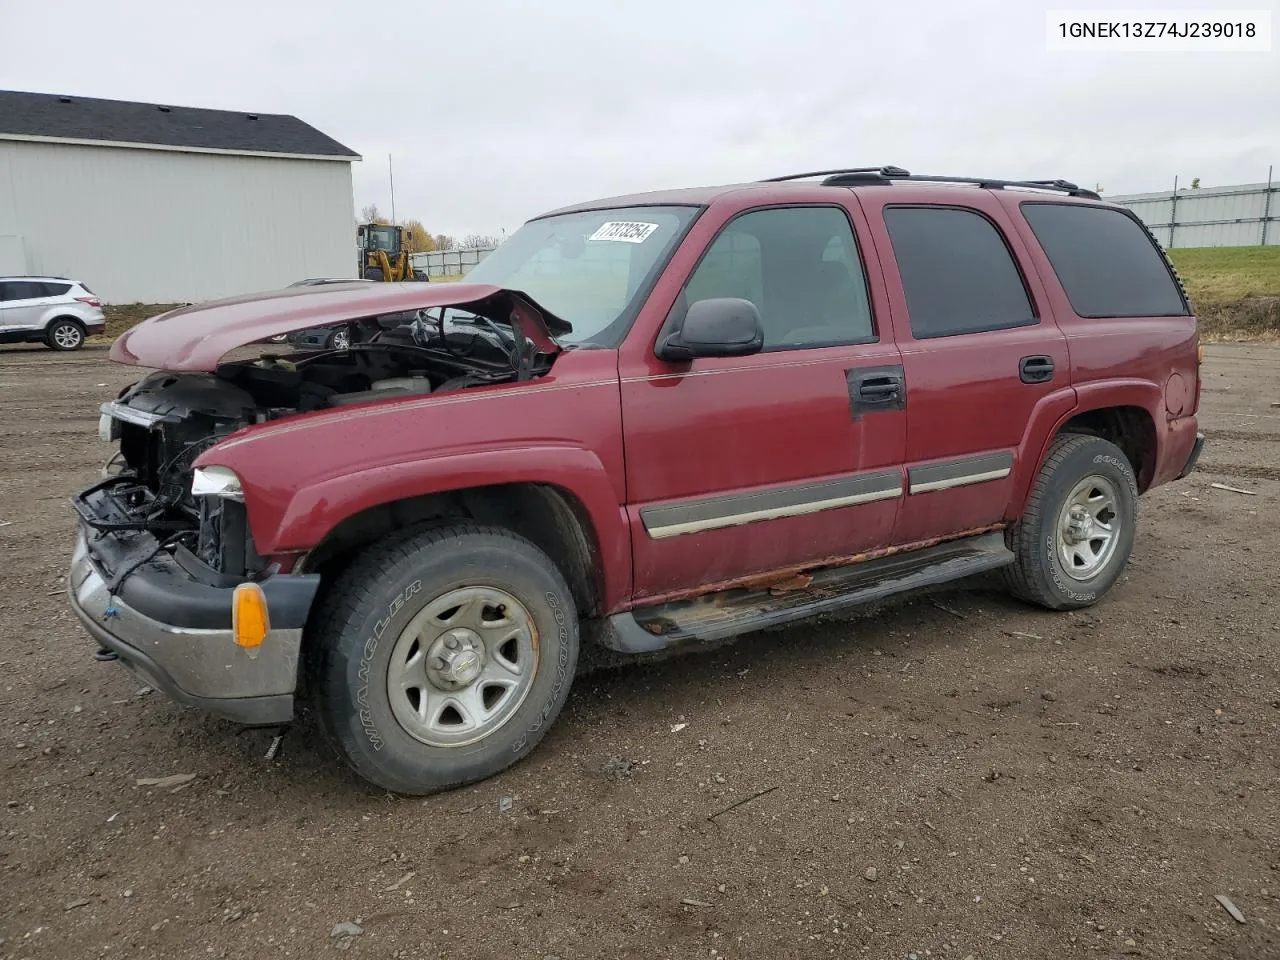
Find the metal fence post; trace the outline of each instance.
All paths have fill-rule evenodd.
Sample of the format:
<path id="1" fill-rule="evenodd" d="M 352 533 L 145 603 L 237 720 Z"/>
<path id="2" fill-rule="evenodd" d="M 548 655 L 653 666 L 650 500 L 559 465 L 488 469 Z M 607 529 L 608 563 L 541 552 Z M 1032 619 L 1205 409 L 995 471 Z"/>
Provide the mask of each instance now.
<path id="1" fill-rule="evenodd" d="M 1171 250 L 1174 246 L 1174 235 L 1177 224 L 1176 214 L 1176 210 L 1178 183 L 1178 177 L 1175 176 L 1173 191 L 1171 198 L 1170 223 L 1169 230 L 1169 241 L 1168 246 Z"/>
<path id="2" fill-rule="evenodd" d="M 1262 219 L 1260 245 L 1265 246 L 1267 242 L 1268 225 L 1270 218 L 1272 191 L 1272 183 L 1273 165 L 1269 165 L 1267 182 Z"/>

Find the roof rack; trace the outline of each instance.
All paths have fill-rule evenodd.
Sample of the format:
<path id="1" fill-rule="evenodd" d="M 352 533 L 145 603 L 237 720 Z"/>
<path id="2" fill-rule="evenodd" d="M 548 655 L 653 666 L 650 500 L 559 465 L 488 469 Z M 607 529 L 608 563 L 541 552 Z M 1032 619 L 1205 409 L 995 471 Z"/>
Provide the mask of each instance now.
<path id="1" fill-rule="evenodd" d="M 985 189 L 1019 188 L 1058 191 L 1074 197 L 1100 200 L 1101 196 L 1094 191 L 1082 188 L 1072 182 L 1061 179 L 1043 180 L 1005 180 L 999 179 L 925 175 L 914 175 L 900 167 L 887 165 L 876 167 L 863 167 L 818 171 L 769 178 L 760 182 L 779 182 L 823 176 L 823 186 L 852 186 L 874 184 L 887 184 L 898 181 L 970 184 Z"/>
<path id="2" fill-rule="evenodd" d="M 824 170 L 780 176 L 765 179 L 759 182 L 782 182 L 791 180 L 804 179 L 819 176 L 829 177 L 847 175 L 878 174 L 882 179 L 909 177 L 909 172 L 900 167 L 889 165 L 873 166 Z"/>

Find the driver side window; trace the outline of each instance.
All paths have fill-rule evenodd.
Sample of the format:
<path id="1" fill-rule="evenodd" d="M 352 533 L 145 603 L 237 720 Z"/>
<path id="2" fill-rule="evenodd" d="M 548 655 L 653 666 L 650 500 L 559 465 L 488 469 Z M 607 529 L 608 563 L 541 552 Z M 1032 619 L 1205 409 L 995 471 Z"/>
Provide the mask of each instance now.
<path id="1" fill-rule="evenodd" d="M 849 219 L 842 209 L 828 206 L 765 208 L 739 216 L 728 223 L 710 246 L 684 288 L 687 301 L 724 297 L 748 299 L 758 308 L 764 330 L 764 351 L 872 342 L 876 340 L 864 273 Z"/>

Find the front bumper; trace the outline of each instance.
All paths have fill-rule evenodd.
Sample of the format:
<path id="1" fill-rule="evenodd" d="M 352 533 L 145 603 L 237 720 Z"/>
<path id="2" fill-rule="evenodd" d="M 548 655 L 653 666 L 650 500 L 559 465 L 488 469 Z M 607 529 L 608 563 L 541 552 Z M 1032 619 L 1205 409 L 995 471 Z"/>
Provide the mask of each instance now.
<path id="1" fill-rule="evenodd" d="M 248 725 L 275 725 L 292 720 L 303 626 L 318 584 L 318 577 L 277 575 L 263 581 L 272 623 L 269 633 L 254 657 L 235 643 L 231 625 L 231 599 L 234 588 L 201 583 L 188 577 L 166 553 L 139 567 L 112 591 L 113 575 L 91 554 L 88 537 L 95 537 L 95 546 L 112 541 L 115 535 L 89 531 L 81 524 L 69 570 L 68 591 L 70 606 L 91 636 L 147 682 L 176 701 Z"/>

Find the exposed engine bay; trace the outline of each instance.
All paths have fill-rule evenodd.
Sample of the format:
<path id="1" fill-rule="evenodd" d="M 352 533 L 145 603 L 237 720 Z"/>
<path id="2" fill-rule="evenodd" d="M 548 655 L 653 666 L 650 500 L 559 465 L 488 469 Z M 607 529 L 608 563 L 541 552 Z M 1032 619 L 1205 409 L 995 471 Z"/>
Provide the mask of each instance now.
<path id="1" fill-rule="evenodd" d="M 418 311 L 407 324 L 400 317 L 366 319 L 366 336 L 342 350 L 281 354 L 275 344 L 256 358 L 225 361 L 212 373 L 157 371 L 125 389 L 115 401 L 103 405 L 100 432 L 104 440 L 119 440 L 120 449 L 105 480 L 76 497 L 76 508 L 88 526 L 103 532 L 143 534 L 142 540 L 170 552 L 198 579 L 251 576 L 264 572 L 249 535 L 243 504 L 235 498 L 192 495 L 193 461 L 221 439 L 245 427 L 295 415 L 396 398 L 404 399 L 528 379 L 545 374 L 555 358 L 539 353 L 515 330 L 465 310 Z"/>

